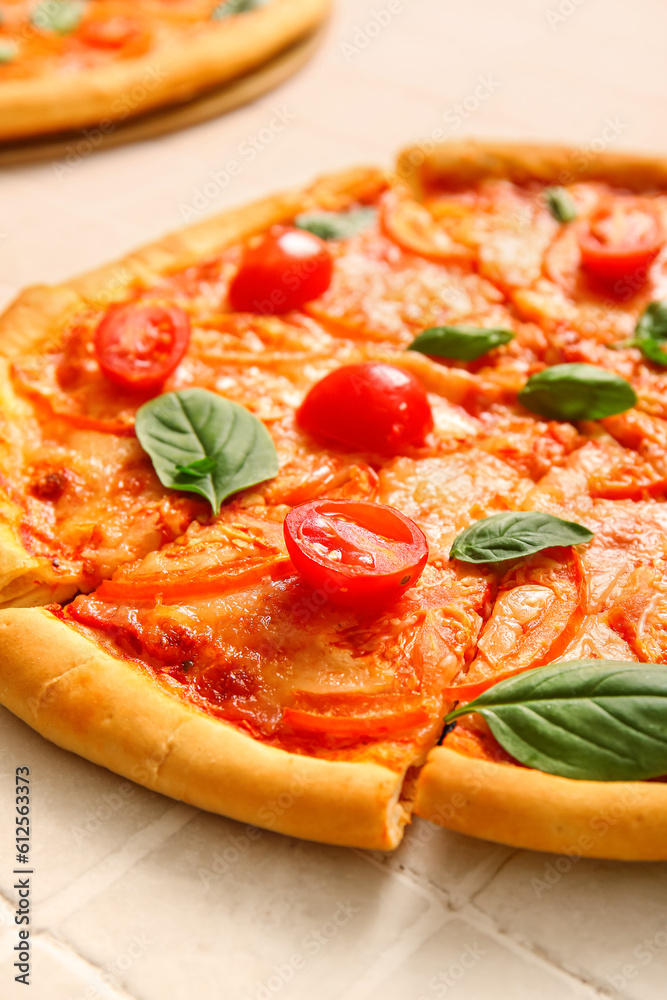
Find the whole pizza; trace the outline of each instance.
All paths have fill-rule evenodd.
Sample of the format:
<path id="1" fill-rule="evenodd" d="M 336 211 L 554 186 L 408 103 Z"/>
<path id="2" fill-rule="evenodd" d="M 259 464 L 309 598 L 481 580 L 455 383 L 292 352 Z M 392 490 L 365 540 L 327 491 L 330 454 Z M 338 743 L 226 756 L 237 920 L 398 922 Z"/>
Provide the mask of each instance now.
<path id="1" fill-rule="evenodd" d="M 26 290 L 0 320 L 0 702 L 48 739 L 149 788 L 244 822 L 327 843 L 386 849 L 396 846 L 413 813 L 467 834 L 534 849 L 625 859 L 667 859 L 667 246 L 667 161 L 614 154 L 585 157 L 565 148 L 464 143 L 404 152 L 393 175 L 367 168 L 342 173 L 199 224 L 67 285 Z"/>
<path id="2" fill-rule="evenodd" d="M 0 141 L 95 126 L 107 133 L 117 124 L 160 107 L 188 100 L 261 66 L 318 26 L 329 10 L 329 0 L 144 0 L 140 3 L 127 0 L 0 0 Z"/>

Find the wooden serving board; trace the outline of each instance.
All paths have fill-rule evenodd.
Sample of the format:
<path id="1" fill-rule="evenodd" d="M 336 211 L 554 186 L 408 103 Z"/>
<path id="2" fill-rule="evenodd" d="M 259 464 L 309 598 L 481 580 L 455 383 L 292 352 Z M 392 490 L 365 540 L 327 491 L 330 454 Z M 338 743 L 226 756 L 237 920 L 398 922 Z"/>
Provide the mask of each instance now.
<path id="1" fill-rule="evenodd" d="M 47 160 L 63 159 L 69 155 L 86 156 L 93 152 L 129 143 L 155 138 L 167 133 L 192 126 L 219 116 L 256 99 L 279 85 L 299 70 L 310 58 L 322 40 L 326 27 L 320 27 L 259 68 L 221 87 L 210 90 L 189 101 L 162 109 L 117 125 L 104 133 L 92 126 L 82 130 L 14 142 L 0 143 L 0 166 L 9 166 Z"/>

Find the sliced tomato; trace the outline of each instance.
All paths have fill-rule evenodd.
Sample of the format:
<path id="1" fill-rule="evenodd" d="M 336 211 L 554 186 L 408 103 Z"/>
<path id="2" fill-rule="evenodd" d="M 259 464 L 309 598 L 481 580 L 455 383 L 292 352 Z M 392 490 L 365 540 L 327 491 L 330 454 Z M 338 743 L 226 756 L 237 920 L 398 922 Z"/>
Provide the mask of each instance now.
<path id="1" fill-rule="evenodd" d="M 429 723 L 431 717 L 424 708 L 384 715 L 348 716 L 315 714 L 287 707 L 284 711 L 283 718 L 284 725 L 297 732 L 321 735 L 329 734 L 338 738 L 374 738 L 406 732 Z"/>
<path id="2" fill-rule="evenodd" d="M 134 19 L 121 16 L 102 18 L 93 18 L 83 21 L 76 35 L 86 44 L 94 48 L 116 50 L 131 47 L 133 55 L 148 50 L 150 42 L 150 34 L 142 24 Z"/>
<path id="3" fill-rule="evenodd" d="M 298 308 L 323 294 L 330 286 L 333 270 L 333 259 L 325 241 L 307 231 L 285 226 L 274 226 L 257 242 L 251 242 L 245 250 L 239 269 L 230 286 L 229 299 L 232 309 L 238 312 L 249 312 L 264 315 L 282 314 Z"/>
<path id="4" fill-rule="evenodd" d="M 478 682 L 493 684 L 507 676 L 557 660 L 572 640 L 584 617 L 583 606 L 586 582 L 578 555 L 572 550 L 554 548 L 536 555 L 527 563 L 511 571 L 501 583 L 493 611 L 478 641 L 478 653 L 464 680 L 466 691 L 461 687 L 456 694 L 447 692 L 462 701 L 476 696 Z"/>
<path id="5" fill-rule="evenodd" d="M 162 573 L 144 574 L 132 576 L 121 571 L 112 579 L 102 583 L 97 592 L 101 600 L 111 601 L 152 600 L 159 594 L 163 599 L 174 600 L 195 595 L 212 594 L 218 596 L 227 591 L 253 586 L 276 569 L 279 563 L 286 563 L 284 557 L 277 555 L 270 558 L 250 558 L 219 566 L 206 567 L 206 572 L 197 577 L 193 572 L 174 573 L 173 577 L 167 577 Z"/>
<path id="6" fill-rule="evenodd" d="M 665 241 L 665 234 L 655 206 L 648 200 L 634 197 L 622 198 L 617 197 L 603 205 L 591 216 L 586 229 L 582 230 L 579 238 L 582 265 L 589 274 L 600 282 L 609 283 L 631 276 L 641 283 L 646 280 L 648 268 L 660 251 Z"/>
<path id="7" fill-rule="evenodd" d="M 389 238 L 403 249 L 435 262 L 455 261 L 471 261 L 475 255 L 471 249 L 454 241 L 445 230 L 443 225 L 437 222 L 426 207 L 413 199 L 408 193 L 400 190 L 390 190 L 382 197 L 380 205 L 380 221 L 382 229 Z"/>
<path id="8" fill-rule="evenodd" d="M 359 364 L 344 366 L 330 373 L 309 391 L 297 414 L 297 420 L 303 428 L 316 435 L 333 440 L 357 449 L 388 454 L 398 454 L 411 445 L 422 445 L 434 425 L 432 411 L 423 385 L 413 374 L 397 366 L 381 362 L 366 362 Z"/>
<path id="9" fill-rule="evenodd" d="M 501 681 L 535 668 L 535 664 L 530 664 L 506 670 L 477 682 L 469 683 L 460 683 L 446 686 L 443 690 L 443 694 L 450 700 L 462 703 L 466 703 L 478 697 Z"/>
<path id="10" fill-rule="evenodd" d="M 111 380 L 124 388 L 146 390 L 158 388 L 178 365 L 186 352 L 190 336 L 190 321 L 188 315 L 179 307 L 131 303 L 110 308 L 96 329 L 94 344 L 95 352 L 101 371 Z"/>
<path id="11" fill-rule="evenodd" d="M 428 559 L 428 545 L 423 532 L 411 519 L 392 507 L 363 501 L 317 500 L 296 507 L 286 516 L 284 532 L 288 552 L 297 570 L 308 584 L 321 592 L 334 603 L 352 607 L 361 611 L 374 610 L 395 600 L 417 582 Z"/>

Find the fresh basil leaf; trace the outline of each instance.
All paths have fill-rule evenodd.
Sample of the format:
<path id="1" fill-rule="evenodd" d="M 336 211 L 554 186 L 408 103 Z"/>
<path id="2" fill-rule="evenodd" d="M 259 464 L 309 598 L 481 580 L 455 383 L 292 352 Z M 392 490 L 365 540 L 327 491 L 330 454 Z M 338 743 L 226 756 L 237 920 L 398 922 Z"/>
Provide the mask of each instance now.
<path id="1" fill-rule="evenodd" d="M 637 339 L 648 338 L 658 341 L 662 341 L 667 339 L 667 299 L 650 303 L 640 318 L 635 329 L 635 334 Z"/>
<path id="2" fill-rule="evenodd" d="M 252 11 L 266 5 L 270 0 L 224 0 L 213 9 L 210 17 L 214 20 L 221 20 L 235 15 Z"/>
<path id="3" fill-rule="evenodd" d="M 530 377 L 518 396 L 519 401 L 528 409 L 549 419 L 573 421 L 584 420 L 596 420 L 626 411 L 636 405 L 637 397 L 630 383 L 621 377 L 597 366 L 581 363 L 567 363 L 548 368 Z"/>
<path id="4" fill-rule="evenodd" d="M 463 324 L 429 328 L 417 336 L 407 349 L 430 355 L 465 361 L 475 360 L 495 348 L 511 341 L 515 335 L 512 331 L 500 328 L 482 328 Z"/>
<path id="5" fill-rule="evenodd" d="M 609 660 L 582 660 L 559 663 L 532 670 L 500 682 L 469 703 L 460 705 L 446 717 L 446 724 L 473 711 L 481 714 L 504 749 L 521 763 L 540 770 L 570 778 L 606 781 L 643 780 L 667 775 L 667 665 L 661 665 Z"/>
<path id="6" fill-rule="evenodd" d="M 458 535 L 451 547 L 449 558 L 471 563 L 494 563 L 527 556 L 553 546 L 568 546 L 590 542 L 594 536 L 590 530 L 575 522 L 567 521 L 546 513 L 532 512 L 509 512 L 492 515 L 476 522 Z"/>
<path id="7" fill-rule="evenodd" d="M 363 207 L 343 212 L 314 211 L 302 213 L 295 218 L 295 226 L 300 229 L 308 231 L 325 240 L 334 240 L 347 239 L 370 227 L 375 223 L 377 216 L 377 209 L 370 207 Z"/>
<path id="8" fill-rule="evenodd" d="M 219 513 L 221 502 L 231 495 L 275 476 L 278 471 L 278 460 L 274 444 L 263 423 L 242 406 L 205 389 L 187 389 L 161 395 L 142 406 L 137 413 L 136 434 L 142 446 L 150 456 L 157 475 L 164 486 L 200 494 L 208 499 L 215 514 Z"/>
<path id="9" fill-rule="evenodd" d="M 544 193 L 544 197 L 546 204 L 552 215 L 556 220 L 562 223 L 566 223 L 574 220 L 578 214 L 576 206 L 569 192 L 563 187 L 555 186 L 545 189 Z"/>
<path id="10" fill-rule="evenodd" d="M 216 467 L 217 463 L 215 459 L 207 457 L 192 462 L 187 465 L 177 465 L 176 468 L 180 474 L 190 476 L 198 476 L 213 471 Z"/>
<path id="11" fill-rule="evenodd" d="M 629 347 L 638 347 L 647 359 L 662 367 L 667 367 L 667 352 L 664 348 L 667 344 L 667 300 L 652 302 L 643 313 L 638 322 L 632 339 L 615 344 L 611 346 L 617 349 Z"/>
<path id="12" fill-rule="evenodd" d="M 16 44 L 8 39 L 0 39 L 0 65 L 4 65 L 13 61 L 16 57 L 18 50 Z"/>
<path id="13" fill-rule="evenodd" d="M 31 21 L 34 26 L 43 31 L 49 31 L 61 35 L 70 34 L 78 28 L 83 16 L 86 5 L 85 0 L 41 0 L 33 10 L 31 16 Z"/>
<path id="14" fill-rule="evenodd" d="M 661 367 L 667 367 L 667 352 L 662 348 L 657 340 L 646 338 L 636 342 L 635 346 L 639 348 L 646 359 L 651 361 Z"/>

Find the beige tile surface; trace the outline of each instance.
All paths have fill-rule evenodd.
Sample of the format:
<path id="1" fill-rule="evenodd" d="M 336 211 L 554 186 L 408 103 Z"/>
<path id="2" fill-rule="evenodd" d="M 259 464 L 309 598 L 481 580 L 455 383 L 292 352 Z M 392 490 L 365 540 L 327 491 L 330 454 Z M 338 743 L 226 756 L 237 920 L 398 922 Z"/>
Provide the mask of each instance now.
<path id="1" fill-rule="evenodd" d="M 416 823 L 401 849 L 392 856 L 332 849 L 255 831 L 157 797 L 48 744 L 6 713 L 0 711 L 0 997 L 40 1000 L 191 1000 L 417 1000 L 453 996 L 462 1000 L 597 997 L 657 1000 L 665 996 L 667 977 L 667 888 L 665 867 L 587 862 L 511 851 Z M 23 284 L 54 281 L 109 260 L 184 223 L 339 167 L 367 161 L 388 165 L 399 146 L 433 135 L 552 139 L 596 147 L 667 151 L 664 45 L 667 9 L 662 0 L 474 0 L 402 0 L 382 30 L 386 0 L 339 0 L 324 45 L 313 62 L 278 90 L 222 119 L 171 136 L 98 155 L 71 154 L 59 161 L 0 172 L 0 302 L 6 302 Z M 15 766 L 29 764 L 34 778 L 33 986 L 28 990 L 12 982 L 15 937 L 10 792 Z M 241 163 L 241 173 L 230 179 L 226 168 L 231 159 Z"/>

